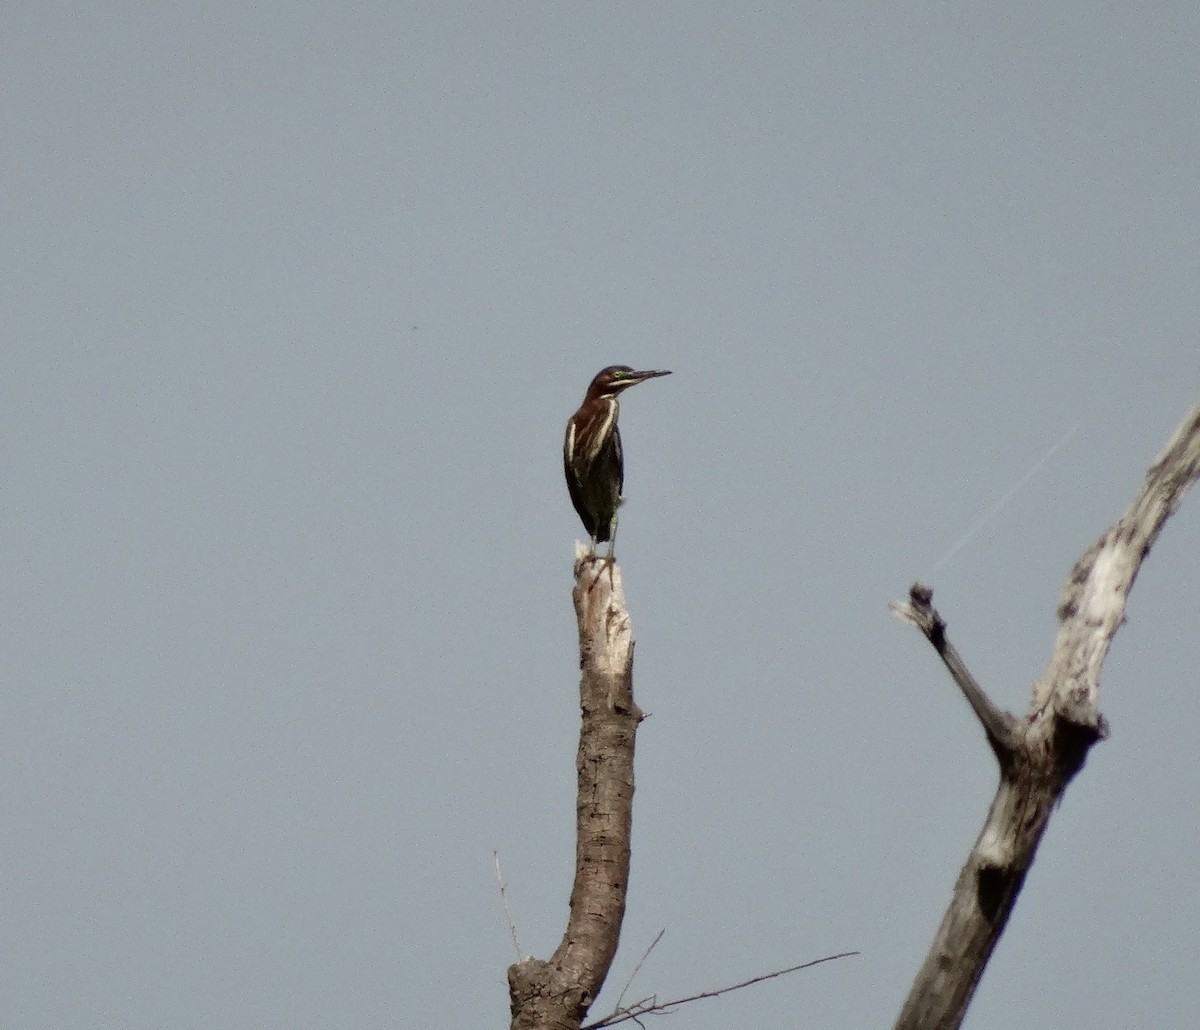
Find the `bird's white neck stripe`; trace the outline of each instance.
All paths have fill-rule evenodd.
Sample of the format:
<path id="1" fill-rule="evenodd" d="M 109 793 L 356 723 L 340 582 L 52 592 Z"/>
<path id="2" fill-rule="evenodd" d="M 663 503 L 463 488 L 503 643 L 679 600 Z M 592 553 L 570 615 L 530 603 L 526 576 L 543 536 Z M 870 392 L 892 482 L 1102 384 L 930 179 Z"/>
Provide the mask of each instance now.
<path id="1" fill-rule="evenodd" d="M 607 409 L 604 420 L 599 431 L 591 436 L 591 446 L 587 461 L 592 462 L 597 458 L 603 444 L 607 439 L 617 418 L 619 410 L 619 405 L 615 395 L 605 398 Z"/>

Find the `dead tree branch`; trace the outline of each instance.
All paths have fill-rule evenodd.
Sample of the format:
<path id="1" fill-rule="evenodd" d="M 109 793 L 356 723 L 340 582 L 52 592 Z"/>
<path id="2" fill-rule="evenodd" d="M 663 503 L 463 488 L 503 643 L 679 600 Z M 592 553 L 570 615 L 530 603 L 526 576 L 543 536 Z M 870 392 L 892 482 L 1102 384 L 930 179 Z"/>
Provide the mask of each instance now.
<path id="1" fill-rule="evenodd" d="M 908 602 L 893 602 L 892 611 L 919 627 L 937 650 L 980 721 L 1000 765 L 1000 783 L 981 832 L 957 880 L 950 904 L 896 1023 L 897 1030 L 949 1030 L 960 1026 L 987 962 L 1009 918 L 1053 810 L 1094 744 L 1108 734 L 1098 703 L 1099 672 L 1117 630 L 1123 621 L 1126 602 L 1140 568 L 1163 525 L 1200 474 L 1200 403 L 1190 411 L 1148 471 L 1145 482 L 1126 512 L 1085 552 L 1069 573 L 1058 603 L 1059 633 L 1046 671 L 1034 685 L 1031 707 L 1020 721 L 992 704 L 945 637 L 945 624 L 932 605 L 932 589 L 918 584 L 912 588 Z"/>
<path id="2" fill-rule="evenodd" d="M 630 862 L 630 840 L 634 781 L 633 764 L 636 729 L 643 716 L 632 695 L 633 640 L 618 567 L 587 559 L 581 544 L 576 553 L 573 599 L 578 621 L 581 675 L 580 694 L 582 721 L 577 761 L 577 831 L 576 868 L 566 932 L 549 961 L 527 958 L 508 968 L 512 1030 L 577 1030 L 602 986 L 616 951 L 625 908 Z"/>

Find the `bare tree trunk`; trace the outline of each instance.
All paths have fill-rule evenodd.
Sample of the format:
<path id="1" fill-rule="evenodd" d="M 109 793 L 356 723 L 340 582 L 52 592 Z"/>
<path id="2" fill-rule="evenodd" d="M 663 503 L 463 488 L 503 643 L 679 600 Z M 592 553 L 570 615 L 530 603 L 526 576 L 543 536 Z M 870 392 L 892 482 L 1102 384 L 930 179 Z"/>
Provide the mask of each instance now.
<path id="1" fill-rule="evenodd" d="M 1200 474 L 1200 407 L 1191 410 L 1147 473 L 1145 483 L 1125 513 L 1084 553 L 1069 574 L 1057 604 L 1060 628 L 1046 672 L 1034 685 L 1031 706 L 1020 720 L 994 706 L 946 638 L 945 623 L 932 605 L 932 589 L 914 585 L 908 601 L 891 605 L 896 615 L 918 626 L 938 652 L 980 721 L 1000 768 L 1000 783 L 981 832 L 956 882 L 952 900 L 896 1023 L 897 1030 L 947 1030 L 960 1026 L 987 962 L 1009 918 L 1053 810 L 1090 750 L 1109 731 L 1098 707 L 1099 674 L 1114 635 L 1124 619 L 1126 601 L 1142 563 L 1166 520 Z"/>
<path id="2" fill-rule="evenodd" d="M 618 566 L 586 560 L 581 545 L 576 549 L 574 600 L 579 632 L 582 724 L 577 761 L 577 833 L 576 866 L 568 923 L 563 939 L 548 961 L 526 958 L 508 968 L 512 1030 L 577 1030 L 602 986 L 616 951 L 625 908 L 630 862 L 634 746 L 637 727 L 643 716 L 632 697 L 633 641 Z"/>

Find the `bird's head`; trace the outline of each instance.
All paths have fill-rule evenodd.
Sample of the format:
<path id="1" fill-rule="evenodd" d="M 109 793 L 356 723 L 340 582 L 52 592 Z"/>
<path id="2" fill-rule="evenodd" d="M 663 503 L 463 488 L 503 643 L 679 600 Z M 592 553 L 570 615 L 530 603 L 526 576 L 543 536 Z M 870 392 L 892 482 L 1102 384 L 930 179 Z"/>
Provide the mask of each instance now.
<path id="1" fill-rule="evenodd" d="M 612 365 L 601 370 L 594 378 L 588 388 L 586 398 L 588 400 L 614 396 L 632 386 L 649 379 L 672 374 L 666 370 L 636 370 L 626 365 Z"/>

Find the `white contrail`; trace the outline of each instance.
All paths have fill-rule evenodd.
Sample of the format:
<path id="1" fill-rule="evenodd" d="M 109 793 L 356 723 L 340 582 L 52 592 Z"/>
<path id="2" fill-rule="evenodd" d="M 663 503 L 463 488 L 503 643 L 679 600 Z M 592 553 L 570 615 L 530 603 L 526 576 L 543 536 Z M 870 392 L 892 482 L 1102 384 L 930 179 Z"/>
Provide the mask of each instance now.
<path id="1" fill-rule="evenodd" d="M 1045 464 L 1064 446 L 1083 424 L 1081 420 L 1073 426 L 1056 442 L 1045 453 L 996 503 L 983 514 L 935 564 L 930 575 L 939 573 L 957 553 L 983 528 L 990 522 L 1035 474 Z"/>

